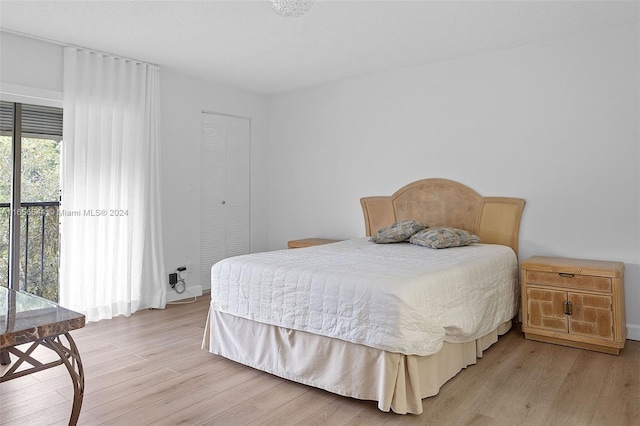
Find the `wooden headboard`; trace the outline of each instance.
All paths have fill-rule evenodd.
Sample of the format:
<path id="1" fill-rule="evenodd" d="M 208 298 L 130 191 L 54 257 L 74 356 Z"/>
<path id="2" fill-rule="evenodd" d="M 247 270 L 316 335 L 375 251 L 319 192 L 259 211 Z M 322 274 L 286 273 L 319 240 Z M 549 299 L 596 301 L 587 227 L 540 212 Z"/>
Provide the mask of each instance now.
<path id="1" fill-rule="evenodd" d="M 369 236 L 381 228 L 402 220 L 415 220 L 425 223 L 430 227 L 447 226 L 466 230 L 475 233 L 483 243 L 499 244 L 510 246 L 518 255 L 518 240 L 520 223 L 525 201 L 519 198 L 497 197 L 483 197 L 465 185 L 446 179 L 424 179 L 406 185 L 390 196 L 365 197 L 360 200 L 364 214 L 366 235 Z"/>

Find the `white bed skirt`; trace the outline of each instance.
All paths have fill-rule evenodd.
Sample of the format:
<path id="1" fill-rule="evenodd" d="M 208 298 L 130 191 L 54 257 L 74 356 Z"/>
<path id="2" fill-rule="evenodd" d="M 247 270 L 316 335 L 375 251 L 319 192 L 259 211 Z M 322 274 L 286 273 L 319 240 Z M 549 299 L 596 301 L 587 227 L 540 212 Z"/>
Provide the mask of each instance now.
<path id="1" fill-rule="evenodd" d="M 378 408 L 383 411 L 391 410 L 399 414 L 419 414 L 423 412 L 422 399 L 437 394 L 441 386 L 463 369 L 475 363 L 485 350 L 498 340 L 498 336 L 506 333 L 511 328 L 511 321 L 505 322 L 492 332 L 472 342 L 456 344 L 445 342 L 441 352 L 427 356 L 403 355 L 306 332 L 287 329 L 256 322 L 210 309 L 202 347 L 221 356 L 280 377 L 357 399 L 378 401 Z"/>

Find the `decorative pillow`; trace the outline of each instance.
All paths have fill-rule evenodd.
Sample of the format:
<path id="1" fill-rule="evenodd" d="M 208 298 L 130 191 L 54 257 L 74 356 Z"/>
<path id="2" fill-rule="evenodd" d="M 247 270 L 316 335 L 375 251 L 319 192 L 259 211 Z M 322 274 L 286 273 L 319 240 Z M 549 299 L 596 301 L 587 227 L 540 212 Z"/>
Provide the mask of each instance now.
<path id="1" fill-rule="evenodd" d="M 436 249 L 465 246 L 475 243 L 480 242 L 480 239 L 474 234 L 464 230 L 454 228 L 442 227 L 435 227 L 423 230 L 416 233 L 410 237 L 410 243 Z"/>
<path id="2" fill-rule="evenodd" d="M 427 226 L 419 222 L 412 220 L 404 220 L 406 221 L 401 221 L 380 229 L 371 237 L 371 241 L 379 244 L 382 243 L 393 243 L 405 241 L 417 232 L 426 228 Z"/>

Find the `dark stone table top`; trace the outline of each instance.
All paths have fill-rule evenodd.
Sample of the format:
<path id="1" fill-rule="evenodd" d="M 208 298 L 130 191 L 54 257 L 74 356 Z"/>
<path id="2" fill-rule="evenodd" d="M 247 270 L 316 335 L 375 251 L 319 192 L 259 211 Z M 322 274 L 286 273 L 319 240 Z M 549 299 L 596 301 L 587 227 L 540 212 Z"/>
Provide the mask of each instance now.
<path id="1" fill-rule="evenodd" d="M 26 293 L 16 291 L 0 286 L 0 349 L 34 341 L 48 337 L 60 335 L 72 330 L 84 327 L 85 323 L 85 315 L 78 313 L 64 308 L 51 301 Z"/>

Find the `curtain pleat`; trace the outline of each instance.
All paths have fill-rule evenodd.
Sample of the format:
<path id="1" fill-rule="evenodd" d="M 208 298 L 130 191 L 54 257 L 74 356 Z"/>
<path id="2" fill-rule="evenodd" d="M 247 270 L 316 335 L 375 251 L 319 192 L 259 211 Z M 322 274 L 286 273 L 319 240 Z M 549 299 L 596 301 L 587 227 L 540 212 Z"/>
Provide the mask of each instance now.
<path id="1" fill-rule="evenodd" d="M 90 322 L 125 314 L 147 308 L 164 308 L 166 303 L 160 209 L 159 69 L 155 66 L 70 47 L 64 49 L 64 111 L 62 169 L 60 303 L 67 308 L 84 313 Z"/>

